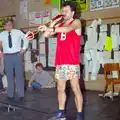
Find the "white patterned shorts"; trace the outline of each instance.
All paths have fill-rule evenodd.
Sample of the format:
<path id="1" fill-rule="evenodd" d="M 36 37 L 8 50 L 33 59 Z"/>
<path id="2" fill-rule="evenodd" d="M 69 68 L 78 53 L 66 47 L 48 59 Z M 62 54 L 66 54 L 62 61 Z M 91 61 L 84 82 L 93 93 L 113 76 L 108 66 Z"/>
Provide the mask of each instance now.
<path id="1" fill-rule="evenodd" d="M 58 80 L 65 80 L 78 79 L 80 78 L 80 66 L 78 65 L 58 65 L 57 67 L 56 65 L 56 69 L 55 78 Z"/>

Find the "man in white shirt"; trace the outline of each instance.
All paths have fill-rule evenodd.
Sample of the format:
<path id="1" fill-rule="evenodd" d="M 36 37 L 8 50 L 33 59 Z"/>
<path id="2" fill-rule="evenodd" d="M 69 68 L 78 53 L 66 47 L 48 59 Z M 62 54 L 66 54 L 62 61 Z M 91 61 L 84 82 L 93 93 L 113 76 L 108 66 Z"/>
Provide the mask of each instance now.
<path id="1" fill-rule="evenodd" d="M 13 22 L 10 20 L 5 20 L 4 23 L 4 31 L 0 33 L 0 49 L 1 51 L 3 47 L 3 51 L 4 52 L 0 51 L 0 57 L 3 57 L 4 54 L 4 64 L 5 72 L 7 76 L 8 84 L 8 99 L 13 99 L 15 97 L 14 94 L 14 81 L 13 83 L 14 78 L 13 73 L 15 72 L 12 70 L 15 70 L 16 82 L 17 96 L 21 99 L 23 100 L 24 96 L 24 82 L 23 69 L 22 56 L 25 51 L 28 47 L 28 41 L 25 37 L 24 33 L 19 30 L 15 29 L 13 29 Z M 21 42 L 23 39 L 23 47 L 21 47 Z"/>

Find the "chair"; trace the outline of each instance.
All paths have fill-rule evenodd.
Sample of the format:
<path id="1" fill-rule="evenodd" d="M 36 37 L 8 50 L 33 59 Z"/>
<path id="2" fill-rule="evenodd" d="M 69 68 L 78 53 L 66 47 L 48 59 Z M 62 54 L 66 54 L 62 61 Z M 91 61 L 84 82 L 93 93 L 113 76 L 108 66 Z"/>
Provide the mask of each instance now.
<path id="1" fill-rule="evenodd" d="M 104 64 L 104 77 L 106 81 L 106 83 L 104 89 L 104 97 L 105 95 L 105 94 L 107 91 L 109 85 L 111 85 L 111 93 L 112 99 L 113 101 L 114 91 L 114 85 L 116 84 L 120 84 L 120 68 L 119 63 L 106 63 L 108 64 Z M 118 76 L 119 77 L 113 77 L 113 71 L 116 71 Z"/>

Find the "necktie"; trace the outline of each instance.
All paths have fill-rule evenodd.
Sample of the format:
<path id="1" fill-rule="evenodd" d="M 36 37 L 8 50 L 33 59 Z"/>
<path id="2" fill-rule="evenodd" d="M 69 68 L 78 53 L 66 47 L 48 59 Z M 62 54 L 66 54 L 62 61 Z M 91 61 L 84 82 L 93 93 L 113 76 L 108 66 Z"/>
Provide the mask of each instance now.
<path id="1" fill-rule="evenodd" d="M 12 40 L 10 32 L 11 33 L 10 31 L 8 34 L 8 39 L 9 47 L 12 48 Z"/>

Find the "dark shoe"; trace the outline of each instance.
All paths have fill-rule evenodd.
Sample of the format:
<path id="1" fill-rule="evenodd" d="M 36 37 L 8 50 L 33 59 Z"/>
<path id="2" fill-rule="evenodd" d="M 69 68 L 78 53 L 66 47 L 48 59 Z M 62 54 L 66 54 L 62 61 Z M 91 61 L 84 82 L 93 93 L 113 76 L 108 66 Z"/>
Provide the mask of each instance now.
<path id="1" fill-rule="evenodd" d="M 19 100 L 22 102 L 24 102 L 24 97 L 20 97 Z"/>
<path id="2" fill-rule="evenodd" d="M 7 97 L 7 99 L 11 101 L 14 100 L 14 97 Z"/>
<path id="3" fill-rule="evenodd" d="M 23 103 L 24 101 L 24 97 L 16 97 L 15 100 L 15 102 L 19 103 Z"/>
<path id="4" fill-rule="evenodd" d="M 60 113 L 58 113 L 57 116 L 55 116 L 47 120 L 66 120 L 66 117 L 64 116 Z"/>
<path id="5" fill-rule="evenodd" d="M 76 120 L 84 120 L 79 116 L 78 115 Z"/>
<path id="6" fill-rule="evenodd" d="M 24 97 L 19 97 L 17 100 L 21 102 L 24 102 Z"/>

